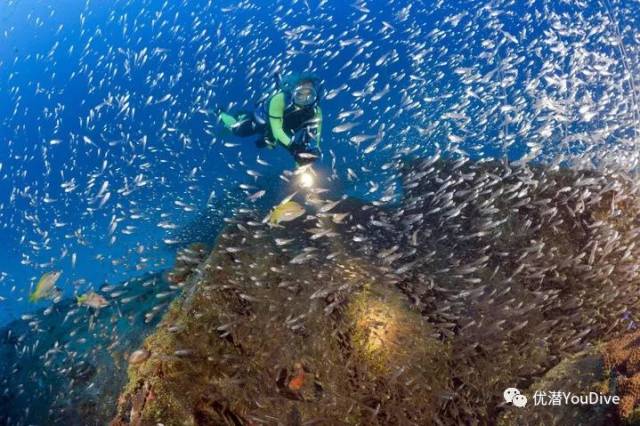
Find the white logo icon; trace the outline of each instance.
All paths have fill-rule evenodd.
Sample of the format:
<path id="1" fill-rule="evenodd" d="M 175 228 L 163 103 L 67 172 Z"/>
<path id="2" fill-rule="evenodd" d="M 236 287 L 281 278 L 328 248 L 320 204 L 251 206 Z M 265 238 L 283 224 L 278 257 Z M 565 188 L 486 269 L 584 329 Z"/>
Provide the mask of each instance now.
<path id="1" fill-rule="evenodd" d="M 520 394 L 520 391 L 516 388 L 507 388 L 503 393 L 504 400 L 508 403 L 520 408 L 525 407 L 527 403 L 527 399 L 525 395 Z"/>

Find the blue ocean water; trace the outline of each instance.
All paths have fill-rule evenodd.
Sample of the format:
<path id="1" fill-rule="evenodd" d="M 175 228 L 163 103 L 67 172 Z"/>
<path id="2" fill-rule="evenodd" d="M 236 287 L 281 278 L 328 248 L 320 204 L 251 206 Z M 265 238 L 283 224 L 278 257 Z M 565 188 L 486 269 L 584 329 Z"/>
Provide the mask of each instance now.
<path id="1" fill-rule="evenodd" d="M 531 159 L 569 161 L 571 155 L 596 152 L 590 162 L 604 161 L 599 153 L 628 153 L 633 147 L 637 129 L 638 3 L 617 1 L 594 4 L 531 0 L 527 2 L 407 1 L 376 0 L 348 2 L 329 0 L 254 1 L 58 0 L 8 0 L 0 8 L 0 247 L 0 326 L 51 305 L 50 299 L 34 304 L 26 300 L 45 272 L 62 271 L 59 286 L 65 298 L 170 269 L 177 249 L 196 241 L 213 242 L 224 221 L 239 208 L 253 205 L 246 196 L 264 188 L 268 193 L 257 203 L 264 213 L 292 189 L 277 176 L 295 164 L 284 148 L 258 150 L 252 142 L 224 134 L 216 122 L 215 109 L 250 109 L 276 91 L 275 74 L 310 70 L 320 78 L 325 89 L 323 156 L 314 166 L 332 193 L 377 201 L 397 178 L 394 159 L 443 152 L 443 156 L 517 161 L 533 152 Z M 343 122 L 357 122 L 356 127 L 345 134 L 334 129 Z M 580 107 L 592 103 L 594 116 L 586 120 Z M 362 145 L 349 140 L 356 135 L 371 135 Z M 580 74 L 587 65 L 600 70 L 600 74 Z M 379 145 L 367 150 L 376 134 L 384 135 Z M 264 175 L 258 180 L 246 173 L 253 169 Z M 239 184 L 255 186 L 245 193 Z"/>
<path id="2" fill-rule="evenodd" d="M 226 150 L 218 139 L 205 132 L 204 120 L 215 121 L 198 111 L 240 103 L 250 104 L 274 90 L 274 71 L 316 70 L 327 89 L 341 86 L 344 77 L 334 73 L 343 58 L 329 60 L 303 51 L 277 65 L 272 63 L 289 48 L 285 39 L 271 33 L 280 28 L 270 7 L 255 5 L 229 5 L 206 3 L 116 2 L 109 6 L 97 3 L 50 4 L 35 2 L 11 2 L 3 14 L 4 41 L 1 54 L 5 77 L 1 90 L 14 101 L 2 104 L 3 161 L 3 243 L 11 252 L 2 259 L 4 305 L 2 323 L 33 307 L 23 301 L 41 274 L 52 269 L 64 271 L 61 285 L 66 294 L 159 268 L 170 259 L 170 247 L 161 243 L 167 233 L 154 225 L 163 219 L 183 226 L 211 200 L 219 220 L 231 212 L 236 183 L 251 181 L 244 169 L 255 166 L 256 148 L 249 142 Z M 348 5 L 337 4 L 312 19 L 311 38 L 320 40 L 327 35 L 353 31 L 354 37 L 375 37 L 377 28 L 372 25 L 354 31 L 347 20 L 331 20 L 331 15 L 356 16 L 359 12 Z M 337 112 L 357 107 L 344 93 L 326 111 L 325 148 L 332 150 L 339 164 L 351 163 L 358 156 L 352 146 L 331 136 L 330 127 Z M 290 28 L 309 22 L 304 2 L 287 9 L 285 3 L 279 7 L 283 16 L 291 15 Z M 285 152 L 266 150 L 259 155 L 274 165 L 271 174 L 293 165 Z M 386 104 L 380 103 L 363 121 L 374 129 L 383 122 Z M 363 54 L 369 57 L 393 50 L 394 41 L 380 39 Z M 96 212 L 94 196 L 104 182 L 109 182 L 110 200 Z M 135 271 L 136 253 L 131 250 L 140 246 L 150 248 L 138 257 L 151 258 L 146 268 Z M 125 116 L 113 105 L 127 97 L 136 117 Z M 402 72 L 407 63 L 403 55 L 384 72 Z M 150 96 L 160 100 L 168 94 L 171 100 L 142 107 Z M 121 197 L 116 190 L 133 186 L 137 191 Z M 184 212 L 175 202 L 193 205 L 195 212 Z M 366 81 L 366 73 L 351 82 L 356 87 Z M 130 236 L 121 233 L 128 225 L 137 228 Z M 114 217 L 119 222 L 116 232 L 108 231 Z M 356 51 L 355 47 L 345 46 L 344 57 Z M 145 185 L 136 187 L 134 178 L 142 177 Z M 63 184 L 71 182 L 76 189 L 66 191 Z M 381 10 L 372 6 L 373 14 L 385 17 Z M 393 90 L 387 103 L 401 96 Z M 144 217 L 136 221 L 130 217 L 137 213 Z M 71 264 L 71 254 L 76 254 L 75 268 Z M 323 167 L 330 164 L 327 151 Z M 336 169 L 345 177 L 344 166 Z M 151 58 L 155 49 L 163 52 Z M 228 44 L 216 49 L 216 43 Z"/>

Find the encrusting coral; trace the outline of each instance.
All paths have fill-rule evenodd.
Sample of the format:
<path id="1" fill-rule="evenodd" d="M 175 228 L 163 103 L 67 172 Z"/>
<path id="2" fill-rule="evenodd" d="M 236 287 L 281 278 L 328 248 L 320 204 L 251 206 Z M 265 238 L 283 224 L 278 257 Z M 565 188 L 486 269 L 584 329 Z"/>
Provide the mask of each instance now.
<path id="1" fill-rule="evenodd" d="M 602 353 L 606 370 L 610 372 L 613 377 L 615 385 L 613 389 L 608 389 L 620 397 L 620 403 L 618 404 L 617 411 L 620 418 L 629 421 L 634 421 L 633 419 L 639 417 L 635 411 L 640 401 L 640 330 L 613 340 L 603 346 Z"/>

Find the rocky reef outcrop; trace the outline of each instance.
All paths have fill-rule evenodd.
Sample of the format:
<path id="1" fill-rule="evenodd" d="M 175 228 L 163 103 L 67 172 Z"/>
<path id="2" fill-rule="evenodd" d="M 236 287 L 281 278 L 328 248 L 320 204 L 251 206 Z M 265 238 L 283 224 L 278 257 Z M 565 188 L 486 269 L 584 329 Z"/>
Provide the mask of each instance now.
<path id="1" fill-rule="evenodd" d="M 314 233 L 302 240 L 307 224 L 301 223 L 264 233 L 231 224 L 221 236 L 217 246 L 187 286 L 185 296 L 175 303 L 159 325 L 157 331 L 143 343 L 151 355 L 145 362 L 129 367 L 130 382 L 120 398 L 118 415 L 111 425 L 134 424 L 281 424 L 404 424 L 424 420 L 439 405 L 442 392 L 449 387 L 450 346 L 438 339 L 418 312 L 412 309 L 405 298 L 376 267 L 344 252 L 335 241 L 311 250 L 302 247 Z M 298 237 L 298 242 L 277 246 L 284 240 Z"/>
<path id="2" fill-rule="evenodd" d="M 184 292 L 142 347 L 150 356 L 129 368 L 130 379 L 119 400 L 115 424 L 411 424 L 515 424 L 543 419 L 560 424 L 579 419 L 587 424 L 606 424 L 620 420 L 608 406 L 591 412 L 565 407 L 548 415 L 541 412 L 527 417 L 505 402 L 502 391 L 512 386 L 529 393 L 547 386 L 612 391 L 603 387 L 607 370 L 620 361 L 603 361 L 597 351 L 602 343 L 621 337 L 638 314 L 640 274 L 637 269 L 640 203 L 636 181 L 622 174 L 498 163 L 441 160 L 436 156 L 411 162 L 397 159 L 403 195 L 368 204 L 346 199 L 338 202 L 311 197 L 306 201 L 307 215 L 271 229 L 257 212 L 232 219 L 218 239 L 215 249 L 184 283 Z M 632 377 L 621 379 L 621 389 L 634 389 Z M 391 176 L 385 195 L 399 184 Z M 567 375 L 581 379 L 566 382 Z"/>

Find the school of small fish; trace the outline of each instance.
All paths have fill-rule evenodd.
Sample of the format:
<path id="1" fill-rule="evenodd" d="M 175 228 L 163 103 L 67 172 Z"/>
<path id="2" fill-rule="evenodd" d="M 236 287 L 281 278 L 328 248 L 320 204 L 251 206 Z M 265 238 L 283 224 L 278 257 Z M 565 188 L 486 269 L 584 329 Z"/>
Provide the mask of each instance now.
<path id="1" fill-rule="evenodd" d="M 189 244 L 206 239 L 236 263 L 223 285 L 245 306 L 274 306 L 262 290 L 277 282 L 277 289 L 299 295 L 305 286 L 315 285 L 311 300 L 327 300 L 324 315 L 337 313 L 354 283 L 364 276 L 352 263 L 362 262 L 382 281 L 406 296 L 407 304 L 425 318 L 434 337 L 451 345 L 456 372 L 447 392 L 438 395 L 438 410 L 425 414 L 364 403 L 376 425 L 393 418 L 399 424 L 490 424 L 503 408 L 497 400 L 502 388 L 527 383 L 593 342 L 625 332 L 640 317 L 640 185 L 637 179 L 640 156 L 640 16 L 638 4 L 607 0 L 596 7 L 585 2 L 474 2 L 363 0 L 218 1 L 120 0 L 103 5 L 89 0 L 65 7 L 52 2 L 44 6 L 8 0 L 0 11 L 0 234 L 6 254 L 0 261 L 0 327 L 0 367 L 0 424 L 81 424 L 109 422 L 128 367 L 158 357 L 203 363 L 188 346 L 160 355 L 125 333 L 127 323 L 148 334 L 178 296 L 194 294 L 193 286 L 212 266 L 203 248 L 189 249 Z M 215 109 L 249 110 L 276 91 L 274 76 L 300 69 L 312 71 L 323 80 L 323 156 L 302 172 L 314 171 L 312 188 L 297 187 L 299 173 L 282 147 L 254 154 L 253 145 L 220 132 Z M 297 395 L 314 383 L 300 360 L 282 378 L 282 390 Z M 293 335 L 303 335 L 306 314 L 303 309 L 284 324 Z M 236 321 L 212 326 L 222 338 L 233 338 Z M 296 271 L 324 271 L 317 283 L 296 279 Z M 260 259 L 275 256 L 283 261 L 260 275 Z M 88 400 L 97 408 L 85 419 L 76 408 Z M 274 419 L 256 416 L 252 424 L 265 424 Z M 120 378 L 105 385 L 101 373 Z M 183 331 L 178 323 L 170 331 L 178 336 Z M 27 363 L 40 366 L 27 374 Z"/>

